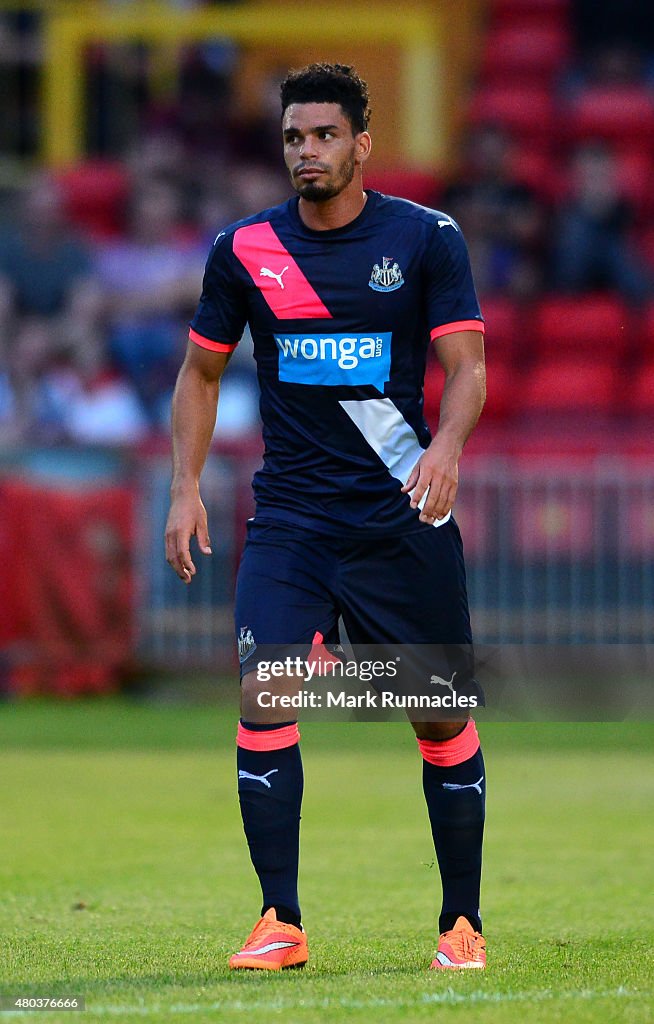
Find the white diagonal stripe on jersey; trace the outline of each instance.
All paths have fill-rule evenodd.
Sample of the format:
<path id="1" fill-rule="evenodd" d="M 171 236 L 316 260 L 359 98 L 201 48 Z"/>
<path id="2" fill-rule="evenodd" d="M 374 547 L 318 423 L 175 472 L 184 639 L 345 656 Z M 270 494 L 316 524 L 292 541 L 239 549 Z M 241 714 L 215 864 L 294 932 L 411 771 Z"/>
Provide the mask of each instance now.
<path id="1" fill-rule="evenodd" d="M 340 401 L 341 406 L 360 431 L 367 442 L 387 467 L 391 475 L 405 484 L 418 460 L 425 451 L 420 445 L 415 432 L 401 414 L 390 398 Z M 451 511 L 446 516 L 435 521 L 434 526 L 441 526 L 450 519 Z M 418 505 L 421 509 L 428 497 L 428 491 Z"/>
<path id="2" fill-rule="evenodd" d="M 299 943 L 291 941 L 287 942 L 281 941 L 277 941 L 268 944 L 255 950 L 243 950 L 237 955 L 252 956 L 262 955 L 279 949 L 287 948 L 299 945 Z"/>

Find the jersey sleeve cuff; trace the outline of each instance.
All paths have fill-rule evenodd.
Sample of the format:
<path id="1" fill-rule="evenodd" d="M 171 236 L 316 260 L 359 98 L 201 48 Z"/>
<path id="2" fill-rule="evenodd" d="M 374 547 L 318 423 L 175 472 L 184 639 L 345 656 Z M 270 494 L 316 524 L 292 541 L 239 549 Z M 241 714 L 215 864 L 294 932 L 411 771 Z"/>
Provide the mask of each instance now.
<path id="1" fill-rule="evenodd" d="M 433 328 L 430 334 L 432 341 L 449 334 L 464 331 L 477 331 L 484 334 L 485 326 L 483 322 L 478 320 L 465 320 L 447 324 Z"/>
<path id="2" fill-rule="evenodd" d="M 189 339 L 201 347 L 212 351 L 224 353 L 233 351 L 239 342 L 228 343 L 215 341 L 207 338 L 190 328 L 189 331 Z"/>

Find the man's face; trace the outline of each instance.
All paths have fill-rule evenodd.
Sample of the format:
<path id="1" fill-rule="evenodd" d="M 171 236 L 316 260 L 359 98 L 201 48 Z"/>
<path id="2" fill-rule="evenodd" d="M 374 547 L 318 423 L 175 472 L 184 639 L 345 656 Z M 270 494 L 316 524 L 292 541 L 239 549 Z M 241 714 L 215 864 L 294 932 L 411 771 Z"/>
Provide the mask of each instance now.
<path id="1" fill-rule="evenodd" d="M 353 179 L 357 158 L 359 136 L 353 135 L 351 124 L 338 103 L 296 103 L 289 106 L 284 113 L 282 124 L 284 143 L 284 156 L 293 186 L 302 198 L 311 202 L 321 202 L 340 194 Z"/>

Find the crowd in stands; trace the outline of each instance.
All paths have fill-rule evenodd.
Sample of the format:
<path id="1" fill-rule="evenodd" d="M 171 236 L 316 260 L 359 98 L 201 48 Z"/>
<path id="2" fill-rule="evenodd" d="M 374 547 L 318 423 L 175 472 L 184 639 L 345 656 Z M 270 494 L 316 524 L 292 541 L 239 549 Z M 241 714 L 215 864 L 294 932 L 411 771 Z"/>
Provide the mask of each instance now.
<path id="1" fill-rule="evenodd" d="M 541 412 L 648 416 L 654 407 L 654 361 L 654 32 L 640 0 L 627 0 L 617 21 L 610 0 L 491 0 L 478 72 L 468 99 L 459 157 L 448 174 L 416 175 L 402 169 L 370 169 L 366 183 L 448 211 L 464 229 L 488 327 L 489 390 L 488 417 L 506 421 Z M 228 96 L 236 53 L 223 43 L 187 50 L 176 101 L 144 104 L 137 143 L 115 142 L 110 124 L 97 119 L 95 149 L 101 156 L 59 175 L 36 172 L 22 188 L 6 196 L 0 223 L 0 442 L 132 444 L 167 431 L 171 396 L 209 247 L 221 226 L 280 201 L 288 195 L 277 134 L 276 86 L 267 84 L 259 119 L 248 124 L 230 122 Z M 221 395 L 220 435 L 237 437 L 256 431 L 258 413 L 251 347 L 246 336 L 231 363 Z M 91 79 L 98 94 L 115 95 L 127 82 L 97 56 Z M 432 364 L 425 401 L 429 416 L 436 416 L 438 379 Z M 625 378 L 639 383 L 630 390 L 633 408 L 623 401 Z"/>

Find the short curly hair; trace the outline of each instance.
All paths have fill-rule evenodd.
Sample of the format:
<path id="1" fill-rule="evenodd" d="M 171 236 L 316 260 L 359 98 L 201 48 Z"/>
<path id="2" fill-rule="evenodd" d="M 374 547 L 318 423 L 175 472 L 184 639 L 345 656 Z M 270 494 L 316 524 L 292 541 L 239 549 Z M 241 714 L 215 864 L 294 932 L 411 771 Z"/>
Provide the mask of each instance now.
<path id="1" fill-rule="evenodd" d="M 365 131 L 371 115 L 367 84 L 359 76 L 353 66 L 321 62 L 311 64 L 301 69 L 291 70 L 281 84 L 282 117 L 288 106 L 295 103 L 338 103 L 350 122 L 354 134 Z"/>

